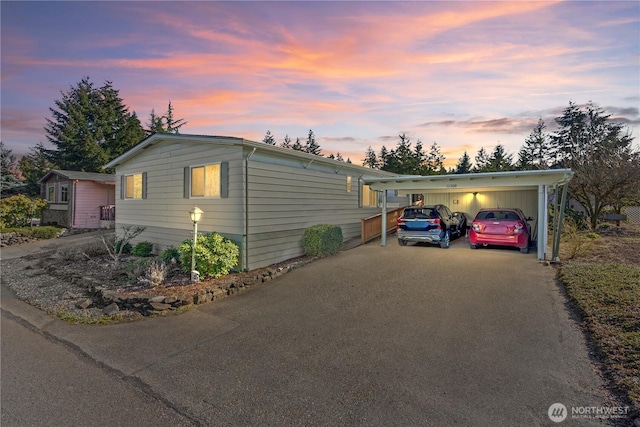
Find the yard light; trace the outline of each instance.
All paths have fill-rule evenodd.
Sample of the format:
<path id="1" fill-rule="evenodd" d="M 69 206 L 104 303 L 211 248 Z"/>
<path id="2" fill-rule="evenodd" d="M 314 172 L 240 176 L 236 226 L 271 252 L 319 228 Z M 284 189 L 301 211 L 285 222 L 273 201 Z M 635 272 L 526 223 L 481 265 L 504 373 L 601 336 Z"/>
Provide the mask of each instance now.
<path id="1" fill-rule="evenodd" d="M 190 217 L 193 222 L 194 228 L 194 232 L 192 248 L 191 273 L 191 282 L 195 283 L 199 282 L 199 272 L 195 268 L 195 250 L 197 242 L 197 224 L 200 220 L 203 213 L 203 211 L 196 206 L 190 213 Z"/>

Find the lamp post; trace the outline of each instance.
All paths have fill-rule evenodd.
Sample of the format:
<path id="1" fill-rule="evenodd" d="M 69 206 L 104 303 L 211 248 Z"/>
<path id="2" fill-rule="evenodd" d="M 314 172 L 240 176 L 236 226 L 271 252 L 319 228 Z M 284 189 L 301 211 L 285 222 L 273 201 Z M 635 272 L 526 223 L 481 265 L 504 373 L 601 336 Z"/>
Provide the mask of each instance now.
<path id="1" fill-rule="evenodd" d="M 194 232 L 192 248 L 191 273 L 191 283 L 199 283 L 199 272 L 195 268 L 195 249 L 197 242 L 197 224 L 201 218 L 203 211 L 196 206 L 190 213 L 190 217 L 193 222 L 194 228 Z"/>

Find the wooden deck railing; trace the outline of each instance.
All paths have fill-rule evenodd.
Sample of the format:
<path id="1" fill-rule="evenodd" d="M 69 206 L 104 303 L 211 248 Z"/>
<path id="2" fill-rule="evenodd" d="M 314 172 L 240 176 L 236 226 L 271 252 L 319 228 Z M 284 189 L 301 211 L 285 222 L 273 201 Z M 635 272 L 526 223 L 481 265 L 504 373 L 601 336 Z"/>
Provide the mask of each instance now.
<path id="1" fill-rule="evenodd" d="M 115 205 L 109 205 L 105 206 L 100 206 L 100 220 L 103 221 L 115 221 Z"/>
<path id="2" fill-rule="evenodd" d="M 382 227 L 382 213 L 361 220 L 361 243 L 363 244 L 380 236 Z M 401 214 L 405 207 L 387 210 L 387 221 L 386 228 L 387 232 L 395 230 L 397 223 L 397 219 Z"/>

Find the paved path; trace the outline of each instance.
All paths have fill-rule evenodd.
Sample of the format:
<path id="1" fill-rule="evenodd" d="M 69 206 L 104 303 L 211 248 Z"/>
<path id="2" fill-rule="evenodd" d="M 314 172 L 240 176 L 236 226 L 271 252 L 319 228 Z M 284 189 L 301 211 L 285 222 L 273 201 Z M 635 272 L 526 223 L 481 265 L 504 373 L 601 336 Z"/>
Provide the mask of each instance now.
<path id="1" fill-rule="evenodd" d="M 535 254 L 524 255 L 510 250 L 469 250 L 465 241 L 455 241 L 449 251 L 430 246 L 399 247 L 392 239 L 386 248 L 372 243 L 315 262 L 247 292 L 202 306 L 183 315 L 108 326 L 73 325 L 51 319 L 16 300 L 2 300 L 3 317 L 21 318 L 54 343 L 104 369 L 117 385 L 125 380 L 195 425 L 316 425 L 320 426 L 463 425 L 520 426 L 554 425 L 547 416 L 549 405 L 558 402 L 568 407 L 604 405 L 602 386 L 588 359 L 584 338 L 567 314 L 563 297 L 553 281 L 553 270 L 538 263 Z M 594 420 L 567 420 L 562 425 L 604 425 Z M 2 334 L 2 351 L 18 337 Z M 76 407 L 76 401 L 61 396 L 60 406 Z M 28 372 L 12 375 L 11 382 L 21 381 Z M 11 386 L 2 366 L 2 387 Z M 53 424 L 71 424 L 52 418 Z M 104 406 L 106 398 L 95 403 Z"/>

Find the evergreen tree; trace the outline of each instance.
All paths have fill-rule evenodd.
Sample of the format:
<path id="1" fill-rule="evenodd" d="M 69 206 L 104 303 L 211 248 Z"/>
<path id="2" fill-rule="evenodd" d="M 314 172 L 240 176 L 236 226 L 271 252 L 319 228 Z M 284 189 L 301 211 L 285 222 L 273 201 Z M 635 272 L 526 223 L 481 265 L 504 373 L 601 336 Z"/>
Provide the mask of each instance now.
<path id="1" fill-rule="evenodd" d="M 521 170 L 525 170 L 548 169 L 551 158 L 549 142 L 549 135 L 545 134 L 546 125 L 540 117 L 537 124 L 531 133 L 525 141 L 518 154 L 517 168 Z"/>
<path id="2" fill-rule="evenodd" d="M 119 96 L 119 92 L 107 80 L 101 88 L 96 89 L 86 76 L 77 85 L 62 93 L 62 99 L 54 101 L 56 108 L 49 108 L 53 119 L 46 119 L 47 123 L 45 129 L 48 141 L 56 148 L 43 150 L 48 161 L 63 169 L 93 172 L 103 172 L 103 165 L 132 147 L 144 138 L 144 131 L 135 113 L 130 113 Z"/>
<path id="3" fill-rule="evenodd" d="M 282 148 L 288 148 L 288 149 L 292 148 L 291 144 L 291 140 L 287 133 L 284 139 L 284 140 L 281 145 Z"/>
<path id="4" fill-rule="evenodd" d="M 53 169 L 56 169 L 56 166 L 48 161 L 45 154 L 46 150 L 42 143 L 38 143 L 35 147 L 31 147 L 29 152 L 19 161 L 19 167 L 24 178 L 26 186 L 26 194 L 33 197 L 40 197 L 41 194 L 39 180 L 48 172 Z"/>
<path id="5" fill-rule="evenodd" d="M 315 141 L 315 136 L 312 130 L 309 130 L 308 138 L 305 145 L 304 150 L 305 152 L 316 155 L 321 156 L 322 156 L 321 151 L 319 144 Z"/>
<path id="6" fill-rule="evenodd" d="M 584 207 L 589 218 L 591 227 L 595 229 L 605 206 L 620 206 L 625 195 L 640 193 L 640 153 L 633 148 L 633 139 L 620 123 L 612 122 L 602 109 L 590 102 L 583 109 L 571 102 L 561 117 L 556 118 L 559 128 L 557 132 L 551 136 L 551 149 L 554 154 L 556 167 L 570 168 L 576 173 L 569 183 L 569 195 Z"/>
<path id="7" fill-rule="evenodd" d="M 514 170 L 513 162 L 511 154 L 507 154 L 505 149 L 503 145 L 498 144 L 488 159 L 488 162 L 485 168 L 485 172 L 494 172 L 509 171 Z"/>
<path id="8" fill-rule="evenodd" d="M 478 151 L 475 157 L 475 165 L 473 171 L 476 172 L 487 172 L 488 165 L 489 161 L 489 157 L 484 148 L 485 147 L 481 147 Z"/>
<path id="9" fill-rule="evenodd" d="M 444 164 L 445 156 L 441 154 L 441 150 L 437 143 L 434 141 L 430 148 L 428 156 L 426 161 L 428 174 L 430 175 L 437 174 L 446 174 L 446 170 Z"/>
<path id="10" fill-rule="evenodd" d="M 296 138 L 296 142 L 293 144 L 291 148 L 294 150 L 299 151 L 305 151 L 305 150 L 300 141 L 300 138 Z"/>
<path id="11" fill-rule="evenodd" d="M 179 129 L 187 123 L 184 119 L 174 119 L 174 109 L 170 100 L 169 101 L 166 114 L 162 116 L 157 116 L 154 109 L 152 109 L 148 125 L 149 129 L 148 133 L 170 133 L 177 134 L 179 133 Z"/>
<path id="12" fill-rule="evenodd" d="M 363 166 L 368 167 L 372 169 L 379 169 L 380 165 L 379 160 L 375 152 L 372 148 L 373 147 L 369 146 L 365 154 L 365 158 L 363 161 Z"/>
<path id="13" fill-rule="evenodd" d="M 12 150 L 5 147 L 4 142 L 0 141 L 0 189 L 3 193 L 8 189 L 21 185 L 21 181 L 18 177 L 19 173 L 18 164 L 15 156 L 12 152 Z"/>
<path id="14" fill-rule="evenodd" d="M 262 141 L 264 143 L 270 145 L 276 145 L 276 142 L 274 137 L 271 133 L 270 130 L 268 130 L 265 135 Z"/>
<path id="15" fill-rule="evenodd" d="M 472 171 L 472 164 L 469 156 L 465 150 L 462 157 L 459 160 L 453 173 L 458 174 L 464 174 L 471 173 Z"/>
<path id="16" fill-rule="evenodd" d="M 338 151 L 335 157 L 335 159 L 339 161 L 343 161 L 344 163 L 344 160 L 342 156 Z"/>

